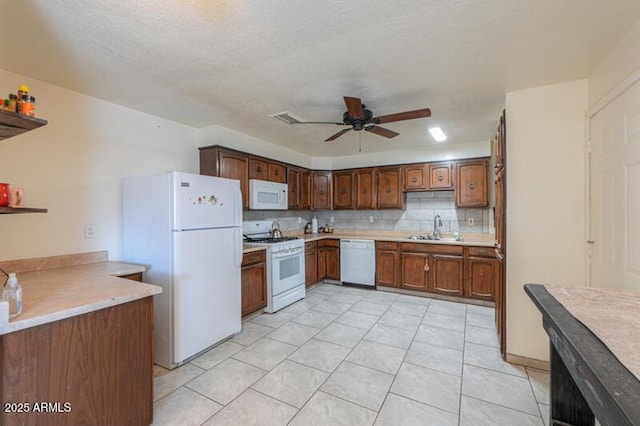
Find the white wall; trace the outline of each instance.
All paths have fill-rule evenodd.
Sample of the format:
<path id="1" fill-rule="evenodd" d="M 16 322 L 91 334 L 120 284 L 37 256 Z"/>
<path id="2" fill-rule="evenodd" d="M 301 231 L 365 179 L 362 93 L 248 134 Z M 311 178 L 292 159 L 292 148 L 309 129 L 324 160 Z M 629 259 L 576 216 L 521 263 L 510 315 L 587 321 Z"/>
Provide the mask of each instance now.
<path id="1" fill-rule="evenodd" d="M 16 91 L 19 84 L 28 84 L 37 101 L 36 115 L 50 121 L 47 126 L 0 142 L 0 181 L 25 187 L 25 205 L 49 208 L 48 214 L 0 215 L 0 260 L 45 256 L 100 250 L 108 250 L 111 259 L 118 260 L 121 255 L 121 179 L 127 176 L 165 171 L 172 169 L 197 173 L 199 168 L 196 129 L 12 73 L 0 69 L 0 91 L 5 94 Z M 96 224 L 96 239 L 84 239 L 84 224 Z"/>
<path id="2" fill-rule="evenodd" d="M 640 67 L 640 56 L 639 52 L 640 40 L 640 19 L 616 44 L 601 61 L 589 77 L 589 106 L 591 107 L 611 90 L 619 83 Z"/>
<path id="3" fill-rule="evenodd" d="M 548 338 L 541 325 L 541 316 L 522 288 L 525 283 L 572 285 L 585 285 L 585 205 L 584 150 L 585 114 L 587 107 L 587 79 L 507 93 L 506 97 L 507 125 L 507 301 L 507 350 L 509 354 L 548 361 Z"/>

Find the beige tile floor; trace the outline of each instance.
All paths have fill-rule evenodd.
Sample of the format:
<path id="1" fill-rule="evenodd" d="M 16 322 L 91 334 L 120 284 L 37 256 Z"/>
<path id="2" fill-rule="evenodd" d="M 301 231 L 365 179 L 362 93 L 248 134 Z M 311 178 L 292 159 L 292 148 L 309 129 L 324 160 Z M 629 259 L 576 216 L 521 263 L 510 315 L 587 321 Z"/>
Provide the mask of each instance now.
<path id="1" fill-rule="evenodd" d="M 455 425 L 474 426 L 504 424 L 519 425 L 547 425 L 549 373 L 506 363 L 500 358 L 491 308 L 327 284 L 322 284 L 308 291 L 306 298 L 275 314 L 263 314 L 245 322 L 240 334 L 175 370 L 168 371 L 158 367 L 154 385 L 154 425 L 394 425 Z"/>

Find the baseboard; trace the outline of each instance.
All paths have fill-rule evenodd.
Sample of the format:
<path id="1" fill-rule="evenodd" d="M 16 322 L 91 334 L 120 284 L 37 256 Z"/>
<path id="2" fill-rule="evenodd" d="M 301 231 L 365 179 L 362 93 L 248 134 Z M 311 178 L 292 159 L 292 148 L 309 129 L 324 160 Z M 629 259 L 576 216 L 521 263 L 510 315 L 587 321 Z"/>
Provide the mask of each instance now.
<path id="1" fill-rule="evenodd" d="M 375 290 L 380 291 L 394 293 L 416 296 L 426 298 L 442 300 L 460 303 L 470 304 L 494 308 L 496 303 L 487 301 L 475 299 L 461 297 L 451 296 L 442 295 L 434 293 L 429 293 L 417 291 L 402 289 L 388 287 L 378 286 Z"/>
<path id="2" fill-rule="evenodd" d="M 506 361 L 510 363 L 532 368 L 538 369 L 540 370 L 549 371 L 549 362 L 521 356 L 516 355 L 507 353 L 506 357 Z"/>

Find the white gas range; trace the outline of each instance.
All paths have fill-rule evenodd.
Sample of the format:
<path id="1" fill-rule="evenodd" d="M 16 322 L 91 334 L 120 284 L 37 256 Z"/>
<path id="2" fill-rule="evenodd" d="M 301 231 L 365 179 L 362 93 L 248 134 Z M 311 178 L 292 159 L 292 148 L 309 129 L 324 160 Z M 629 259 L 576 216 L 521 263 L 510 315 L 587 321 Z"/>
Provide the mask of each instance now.
<path id="1" fill-rule="evenodd" d="M 305 273 L 304 240 L 296 237 L 288 237 L 272 238 L 270 232 L 273 221 L 244 221 L 243 226 L 243 231 L 245 238 L 245 244 L 254 245 L 267 245 L 267 303 L 266 312 L 273 313 L 305 297 Z"/>

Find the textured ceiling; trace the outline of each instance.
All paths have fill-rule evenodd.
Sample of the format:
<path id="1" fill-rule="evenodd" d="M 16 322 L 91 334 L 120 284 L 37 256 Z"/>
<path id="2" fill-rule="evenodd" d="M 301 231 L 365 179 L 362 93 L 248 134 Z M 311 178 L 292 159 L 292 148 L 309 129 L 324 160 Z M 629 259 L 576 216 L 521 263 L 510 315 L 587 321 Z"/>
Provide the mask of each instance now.
<path id="1" fill-rule="evenodd" d="M 449 135 L 448 145 L 490 140 L 507 91 L 587 77 L 603 56 L 640 17 L 640 0 L 442 0 L 370 1 L 201 0 L 100 0 L 8 0 L 0 2 L 0 64 L 1 68 L 196 127 L 217 124 L 315 156 L 332 157 L 356 154 L 358 141 L 369 152 L 416 148 L 435 143 L 425 134 L 428 126 L 439 123 Z M 390 141 L 366 132 L 351 132 L 331 144 L 322 141 L 341 128 L 321 125 L 289 126 L 268 117 L 285 110 L 305 120 L 339 121 L 345 108 L 341 97 L 346 95 L 360 97 L 375 116 L 427 107 L 432 109 L 433 117 L 385 125 L 401 135 Z"/>

